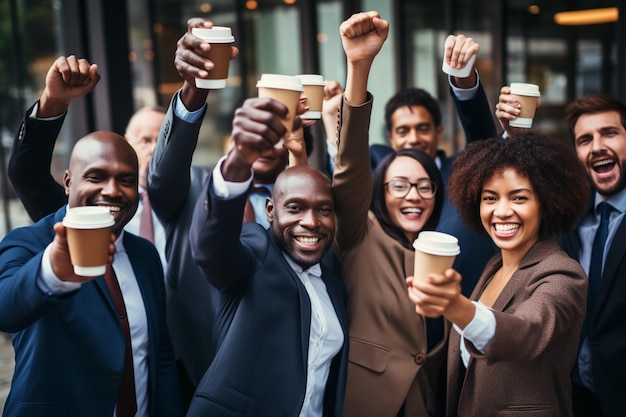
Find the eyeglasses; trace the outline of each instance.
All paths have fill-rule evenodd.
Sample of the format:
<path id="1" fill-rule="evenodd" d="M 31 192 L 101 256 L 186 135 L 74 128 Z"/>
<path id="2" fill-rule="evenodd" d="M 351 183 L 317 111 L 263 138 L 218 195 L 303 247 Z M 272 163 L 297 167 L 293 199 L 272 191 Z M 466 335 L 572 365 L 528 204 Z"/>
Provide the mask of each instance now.
<path id="1" fill-rule="evenodd" d="M 408 195 L 412 187 L 415 187 L 420 197 L 424 199 L 432 199 L 435 195 L 437 189 L 436 185 L 433 181 L 425 179 L 420 180 L 416 183 L 412 183 L 405 179 L 399 178 L 392 178 L 390 181 L 384 184 L 391 197 L 396 198 L 403 198 Z"/>

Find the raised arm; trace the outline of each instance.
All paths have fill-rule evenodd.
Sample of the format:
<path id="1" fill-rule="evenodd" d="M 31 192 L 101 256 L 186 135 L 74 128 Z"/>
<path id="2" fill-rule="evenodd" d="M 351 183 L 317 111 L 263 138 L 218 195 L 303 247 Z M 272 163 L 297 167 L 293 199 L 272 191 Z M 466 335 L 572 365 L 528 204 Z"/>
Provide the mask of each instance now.
<path id="1" fill-rule="evenodd" d="M 148 177 L 148 189 L 153 210 L 165 222 L 175 216 L 184 205 L 187 197 L 191 181 L 190 172 L 193 155 L 197 144 L 199 133 L 206 110 L 206 100 L 210 90 L 197 88 L 195 84 L 195 78 L 206 78 L 213 67 L 213 63 L 207 58 L 211 45 L 190 33 L 194 27 L 209 28 L 213 26 L 211 21 L 203 18 L 190 18 L 188 22 L 188 31 L 178 40 L 174 63 L 184 82 L 182 89 L 174 95 L 162 126 L 154 153 L 151 159 Z M 191 114 L 183 119 L 176 111 L 177 106 L 182 106 Z M 231 59 L 238 55 L 238 49 L 232 46 Z"/>
<path id="2" fill-rule="evenodd" d="M 380 50 L 387 36 L 389 27 L 388 22 L 380 18 L 378 13 L 373 11 L 355 14 L 343 23 L 340 28 L 342 42 L 347 58 L 348 67 L 346 86 L 343 103 L 340 108 L 338 146 L 333 177 L 333 187 L 337 219 L 336 241 L 341 251 L 361 239 L 365 232 L 367 223 L 366 221 L 372 194 L 372 180 L 369 153 L 369 123 L 371 114 L 372 98 L 367 92 L 367 82 L 371 66 L 375 57 Z"/>
<path id="3" fill-rule="evenodd" d="M 17 194 L 31 219 L 37 221 L 67 203 L 64 189 L 51 175 L 50 168 L 55 144 L 71 102 L 83 97 L 92 91 L 100 79 L 97 65 L 71 55 L 57 58 L 47 73 L 44 90 L 39 101 L 27 111 L 15 138 L 8 166 L 8 175 Z"/>
<path id="4" fill-rule="evenodd" d="M 227 290 L 249 276 L 249 272 L 252 267 L 251 260 L 240 241 L 243 214 L 247 193 L 252 177 L 252 166 L 256 159 L 273 150 L 273 147 L 288 133 L 278 117 L 286 117 L 288 109 L 277 101 L 267 98 L 247 99 L 243 106 L 236 110 L 233 122 L 232 138 L 234 145 L 226 157 L 216 167 L 195 207 L 190 232 L 190 244 L 193 257 L 203 273 L 212 285 L 221 290 Z M 252 227 L 262 227 L 253 223 Z"/>
<path id="5" fill-rule="evenodd" d="M 450 77 L 450 92 L 458 115 L 465 133 L 466 143 L 495 136 L 497 132 L 488 100 L 479 79 L 475 65 L 476 59 L 468 77 Z M 480 48 L 473 38 L 461 34 L 457 35 L 449 35 L 445 42 L 444 49 L 447 62 L 453 67 L 460 68 L 466 65 L 473 56 L 477 56 Z M 456 95 L 453 86 L 459 89 L 472 91 L 472 93 L 466 92 L 462 98 Z"/>

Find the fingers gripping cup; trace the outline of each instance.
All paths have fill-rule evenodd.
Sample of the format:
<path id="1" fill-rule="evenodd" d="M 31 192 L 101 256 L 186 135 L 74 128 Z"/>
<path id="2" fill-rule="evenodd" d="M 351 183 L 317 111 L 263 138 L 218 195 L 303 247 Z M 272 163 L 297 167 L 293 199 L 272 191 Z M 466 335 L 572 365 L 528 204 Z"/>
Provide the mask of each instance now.
<path id="1" fill-rule="evenodd" d="M 508 125 L 515 127 L 528 128 L 532 127 L 533 120 L 540 96 L 539 86 L 534 84 L 522 83 L 511 83 L 510 87 L 511 91 L 511 95 L 515 97 L 521 105 L 520 114 L 516 119 L 510 121 Z"/>
<path id="2" fill-rule="evenodd" d="M 108 260 L 111 229 L 114 224 L 114 219 L 107 207 L 86 206 L 84 207 L 74 207 L 68 209 L 62 223 L 66 229 L 70 258 L 75 274 L 83 276 L 99 276 L 105 273 Z"/>
<path id="3" fill-rule="evenodd" d="M 211 48 L 208 55 L 208 59 L 213 62 L 214 68 L 208 72 L 209 74 L 207 78 L 195 78 L 196 87 L 206 89 L 220 89 L 226 87 L 226 81 L 228 77 L 229 66 L 231 57 L 231 47 L 234 42 L 234 38 L 230 28 L 226 27 L 215 26 L 211 29 L 201 28 L 192 28 L 192 34 L 211 44 Z"/>
<path id="4" fill-rule="evenodd" d="M 300 79 L 304 90 L 304 93 L 307 98 L 306 103 L 311 109 L 300 116 L 305 119 L 321 119 L 325 82 L 322 75 L 312 74 L 303 74 L 295 76 Z"/>
<path id="5" fill-rule="evenodd" d="M 273 74 L 262 74 L 261 79 L 257 82 L 258 96 L 271 98 L 285 105 L 288 109 L 290 117 L 289 119 L 280 119 L 282 123 L 286 128 L 291 133 L 297 106 L 299 102 L 300 96 L 303 91 L 302 83 L 300 79 L 293 76 Z"/>
<path id="6" fill-rule="evenodd" d="M 422 231 L 412 245 L 415 249 L 415 258 L 414 275 L 415 279 L 424 279 L 431 273 L 441 274 L 447 269 L 451 267 L 456 257 L 460 252 L 457 238 L 451 235 L 445 233 L 432 231 Z"/>

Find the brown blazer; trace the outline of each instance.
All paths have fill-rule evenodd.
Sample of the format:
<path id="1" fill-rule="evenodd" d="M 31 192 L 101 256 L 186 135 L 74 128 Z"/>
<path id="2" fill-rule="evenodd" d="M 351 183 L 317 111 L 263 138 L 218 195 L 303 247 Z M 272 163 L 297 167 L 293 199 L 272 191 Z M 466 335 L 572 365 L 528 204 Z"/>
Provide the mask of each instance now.
<path id="1" fill-rule="evenodd" d="M 581 266 L 562 251 L 554 239 L 539 240 L 528 252 L 494 304 L 493 309 L 496 320 L 496 331 L 484 354 L 479 353 L 469 342 L 465 342 L 471 354 L 466 373 L 460 356 L 460 335 L 453 329 L 450 334 L 448 353 L 448 381 L 447 416 L 538 416 L 555 417 L 572 415 L 570 374 L 577 356 L 578 340 L 586 309 L 587 278 Z M 477 300 L 497 269 L 501 266 L 501 258 L 498 254 L 487 265 L 471 297 L 472 301 Z"/>
<path id="2" fill-rule="evenodd" d="M 341 277 L 348 291 L 348 315 L 350 323 L 349 333 L 350 337 L 348 375 L 343 417 L 395 417 L 405 401 L 407 415 L 418 417 L 435 415 L 435 392 L 440 366 L 445 357 L 446 332 L 443 340 L 431 352 L 427 352 L 426 326 L 424 318 L 416 313 L 414 304 L 409 300 L 405 278 L 413 273 L 414 251 L 403 246 L 384 232 L 374 215 L 369 210 L 372 193 L 372 177 L 369 159 L 368 130 L 372 103 L 371 99 L 360 107 L 351 107 L 344 101 L 340 115 L 340 127 L 333 182 L 337 219 L 336 249 L 341 262 Z"/>

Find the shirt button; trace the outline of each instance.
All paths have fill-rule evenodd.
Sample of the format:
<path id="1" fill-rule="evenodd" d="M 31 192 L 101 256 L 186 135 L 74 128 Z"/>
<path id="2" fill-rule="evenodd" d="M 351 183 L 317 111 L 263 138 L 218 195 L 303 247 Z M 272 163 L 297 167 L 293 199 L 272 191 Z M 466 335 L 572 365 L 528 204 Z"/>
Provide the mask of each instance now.
<path id="1" fill-rule="evenodd" d="M 425 361 L 425 357 L 426 357 L 423 353 L 419 353 L 415 355 L 415 363 L 418 365 L 422 365 Z"/>
<path id="2" fill-rule="evenodd" d="M 119 381 L 119 376 L 116 374 L 113 374 L 109 375 L 109 381 L 113 383 L 115 383 Z"/>

